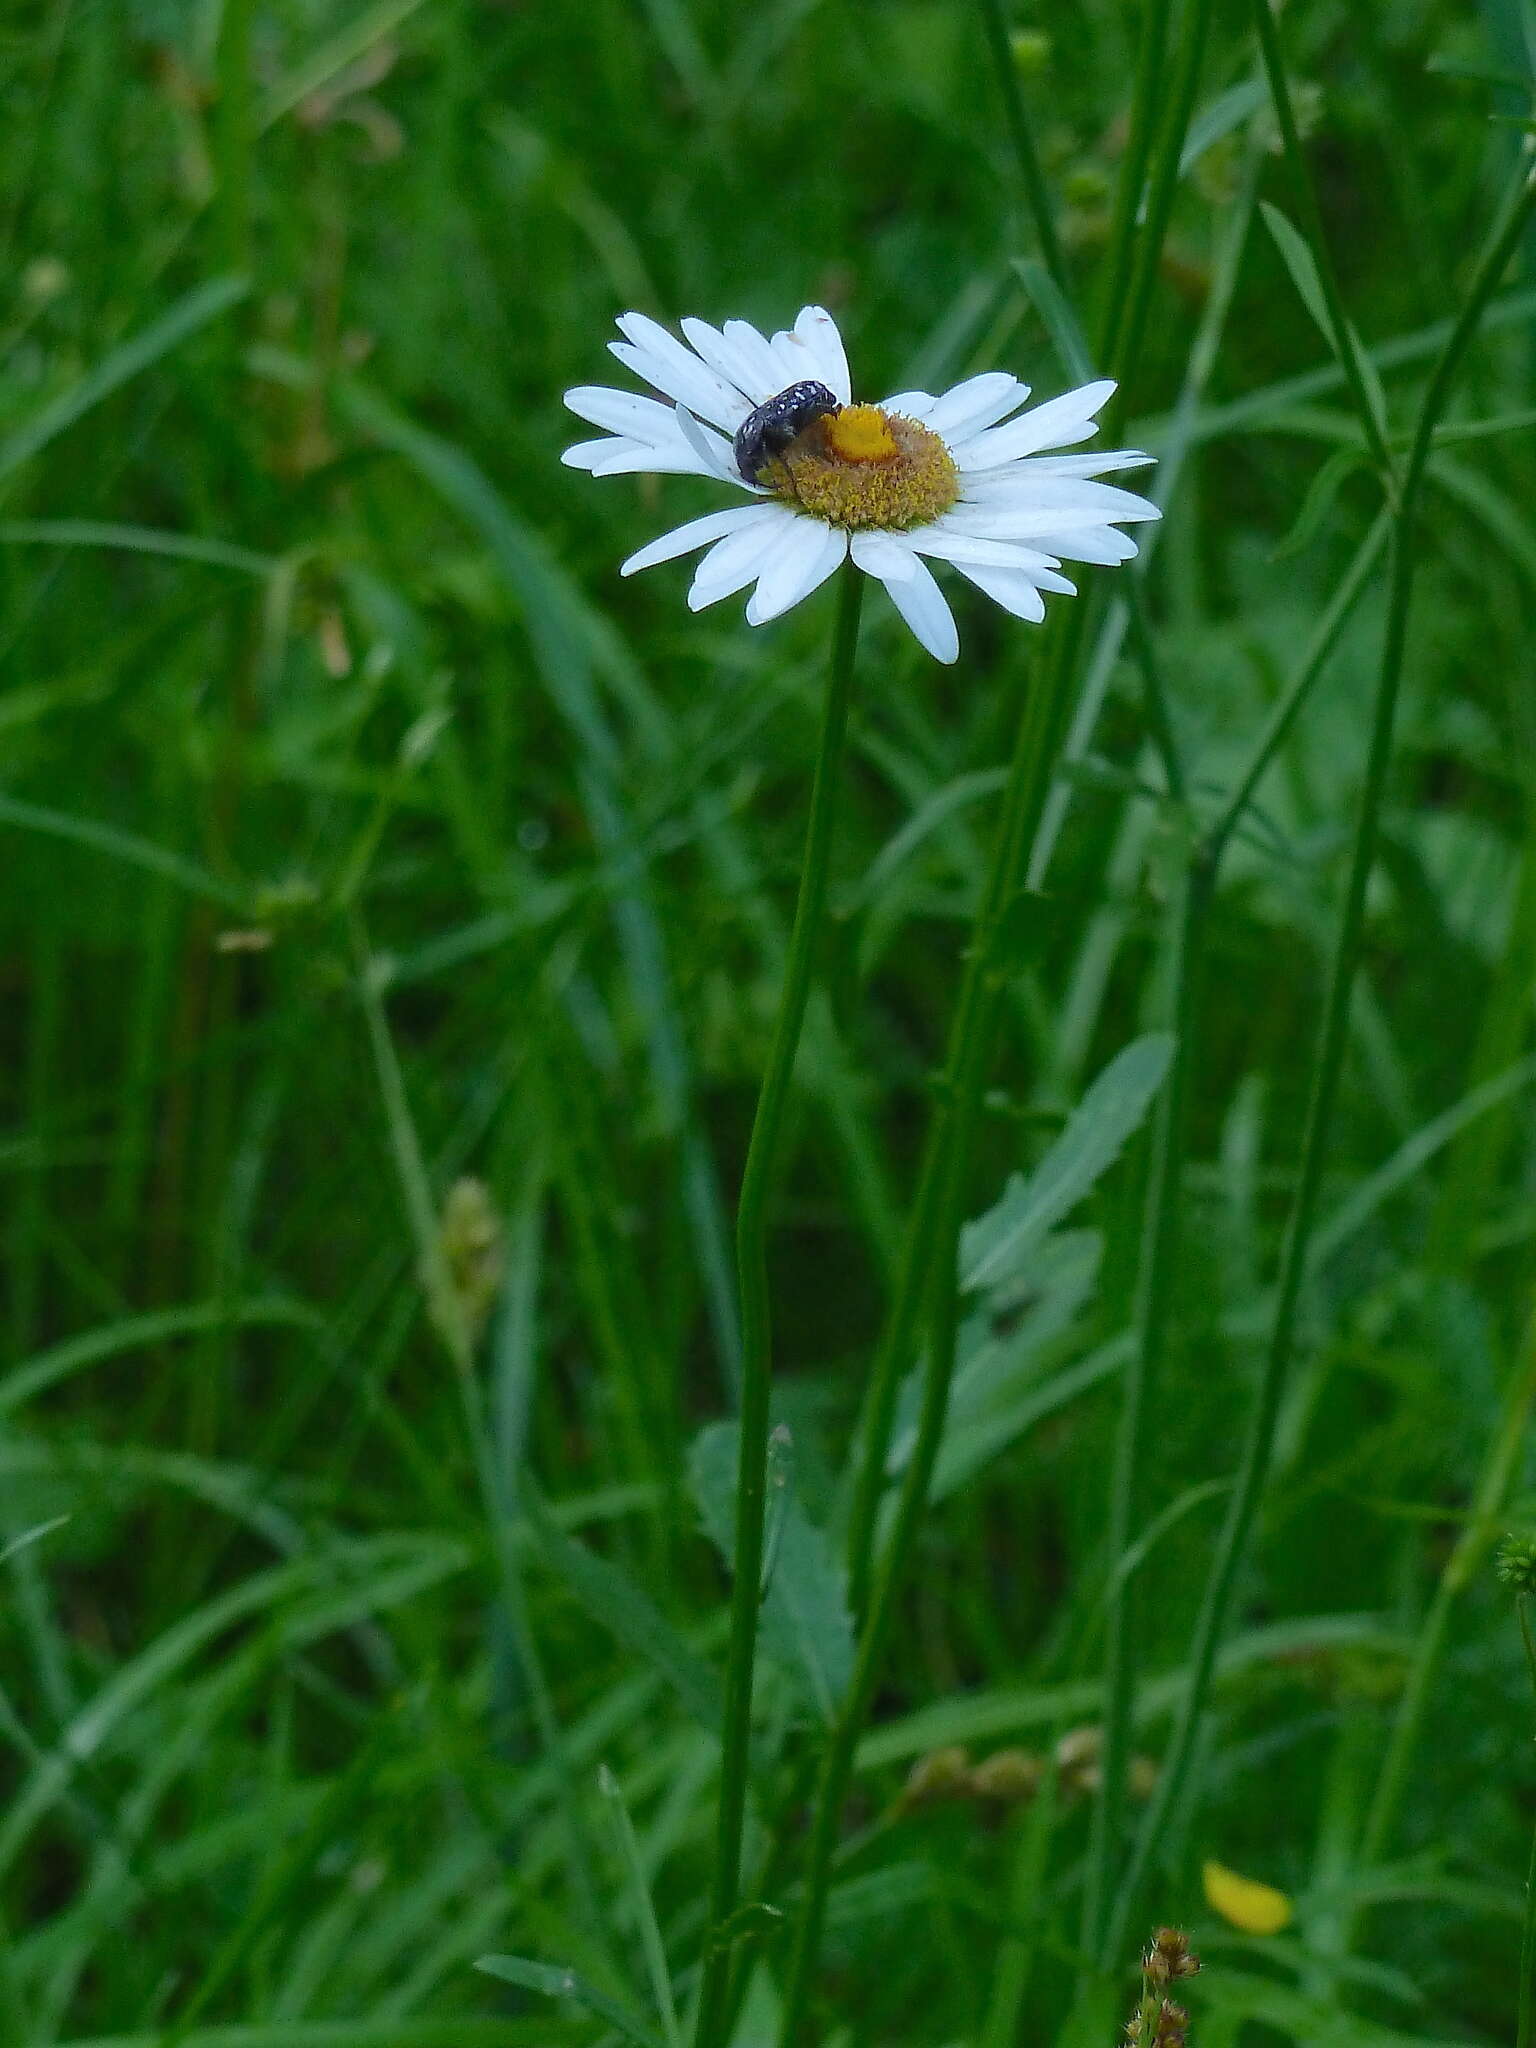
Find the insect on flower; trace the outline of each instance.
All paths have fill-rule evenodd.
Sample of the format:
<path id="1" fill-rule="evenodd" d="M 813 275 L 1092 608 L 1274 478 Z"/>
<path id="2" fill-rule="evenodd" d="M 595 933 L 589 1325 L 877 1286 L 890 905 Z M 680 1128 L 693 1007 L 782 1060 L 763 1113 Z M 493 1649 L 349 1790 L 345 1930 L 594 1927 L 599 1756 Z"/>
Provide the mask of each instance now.
<path id="1" fill-rule="evenodd" d="M 568 409 L 606 431 L 565 451 L 563 461 L 598 476 L 638 472 L 699 474 L 748 494 L 750 502 L 690 520 L 642 548 L 621 564 L 624 575 L 706 548 L 687 597 L 694 611 L 751 586 L 746 620 L 760 626 L 811 595 L 846 559 L 881 582 L 920 643 L 938 660 L 951 663 L 959 652 L 955 621 L 927 561 L 946 561 L 1007 611 L 1032 623 L 1043 619 L 1045 593 L 1076 594 L 1061 563 L 1119 564 L 1138 553 L 1120 527 L 1161 516 L 1151 501 L 1098 479 L 1153 460 L 1136 449 L 1061 455 L 1096 433 L 1095 417 L 1116 387 L 1101 379 L 1022 412 L 1030 389 L 1006 371 L 983 372 L 938 395 L 913 389 L 873 404 L 853 402 L 849 366 L 836 322 L 814 305 L 771 339 L 743 320 L 681 322 L 688 346 L 643 314 L 623 314 L 612 353 L 659 397 L 593 385 L 566 392 Z"/>
<path id="2" fill-rule="evenodd" d="M 732 449 L 740 475 L 747 483 L 756 483 L 772 458 L 781 457 L 815 420 L 840 411 L 839 399 L 821 382 L 807 380 L 793 385 L 756 407 L 736 431 Z"/>

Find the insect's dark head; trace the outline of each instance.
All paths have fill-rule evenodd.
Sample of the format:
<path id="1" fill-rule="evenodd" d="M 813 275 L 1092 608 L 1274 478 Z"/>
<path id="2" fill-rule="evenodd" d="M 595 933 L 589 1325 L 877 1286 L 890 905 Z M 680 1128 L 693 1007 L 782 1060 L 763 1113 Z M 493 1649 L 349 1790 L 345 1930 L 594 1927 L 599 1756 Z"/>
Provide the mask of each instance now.
<path id="1" fill-rule="evenodd" d="M 756 482 L 766 464 L 784 451 L 814 420 L 840 411 L 840 402 L 829 388 L 813 379 L 796 383 L 755 408 L 742 423 L 734 436 L 734 454 L 740 474 L 749 482 Z"/>

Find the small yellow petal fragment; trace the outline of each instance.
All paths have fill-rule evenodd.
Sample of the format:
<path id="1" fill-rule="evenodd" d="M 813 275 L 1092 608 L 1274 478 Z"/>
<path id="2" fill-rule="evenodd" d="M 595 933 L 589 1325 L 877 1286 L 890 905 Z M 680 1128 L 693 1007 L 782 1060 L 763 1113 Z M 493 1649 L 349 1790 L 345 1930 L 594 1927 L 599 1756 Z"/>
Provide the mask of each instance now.
<path id="1" fill-rule="evenodd" d="M 1213 1860 L 1207 1860 L 1203 1866 L 1203 1886 L 1206 1899 L 1211 1908 L 1230 1924 L 1244 1932 L 1256 1935 L 1273 1935 L 1284 1929 L 1294 1916 L 1292 1902 L 1283 1891 L 1242 1876 Z"/>

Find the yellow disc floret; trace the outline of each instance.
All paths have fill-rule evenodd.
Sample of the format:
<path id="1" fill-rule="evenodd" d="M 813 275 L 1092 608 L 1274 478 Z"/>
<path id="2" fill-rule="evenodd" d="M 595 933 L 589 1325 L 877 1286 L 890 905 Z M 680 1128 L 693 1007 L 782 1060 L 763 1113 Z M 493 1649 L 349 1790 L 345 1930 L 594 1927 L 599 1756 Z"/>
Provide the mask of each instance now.
<path id="1" fill-rule="evenodd" d="M 915 421 L 870 405 L 856 405 L 815 420 L 761 472 L 761 480 L 793 506 L 834 526 L 850 529 L 903 530 L 932 521 L 956 503 L 960 495 L 959 475 L 942 437 Z"/>
<path id="2" fill-rule="evenodd" d="M 888 417 L 876 406 L 861 404 L 848 406 L 827 418 L 825 436 L 829 452 L 840 461 L 855 463 L 884 462 L 899 457 L 900 451 Z"/>

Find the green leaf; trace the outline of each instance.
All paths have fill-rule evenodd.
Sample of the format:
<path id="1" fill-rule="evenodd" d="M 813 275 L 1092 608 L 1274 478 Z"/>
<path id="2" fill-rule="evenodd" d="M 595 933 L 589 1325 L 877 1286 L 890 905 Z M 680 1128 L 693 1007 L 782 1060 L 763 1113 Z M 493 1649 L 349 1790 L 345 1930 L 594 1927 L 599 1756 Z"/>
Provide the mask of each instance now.
<path id="1" fill-rule="evenodd" d="M 1190 123 L 1179 162 L 1179 175 L 1181 180 L 1207 151 L 1244 122 L 1268 100 L 1268 89 L 1262 77 L 1253 76 L 1229 87 L 1208 104 Z"/>
<path id="2" fill-rule="evenodd" d="M 968 1291 L 993 1287 L 1017 1277 L 1048 1231 L 1088 1194 L 1144 1119 L 1166 1074 L 1175 1043 L 1168 1033 L 1152 1033 L 1127 1045 L 1095 1080 L 1062 1133 L 1030 1176 L 1012 1175 L 998 1204 L 963 1230 L 960 1251 L 962 1287 Z"/>
<path id="3" fill-rule="evenodd" d="M 1298 230 L 1280 210 L 1268 202 L 1260 201 L 1260 210 L 1302 300 L 1332 352 L 1335 339 L 1329 316 L 1321 276 L 1310 248 Z"/>
<path id="4" fill-rule="evenodd" d="M 1039 1381 L 1092 1293 L 1103 1251 L 1099 1232 L 1073 1230 L 1047 1235 L 1030 1265 L 1027 1298 L 1004 1296 L 966 1319 L 958 1338 L 957 1361 L 930 1498 L 940 1500 L 1056 1402 Z M 905 1467 L 915 1443 L 921 1402 L 921 1373 L 912 1372 L 903 1386 L 887 1462 L 888 1475 L 895 1476 Z M 1118 1356 L 1102 1368 L 1100 1378 L 1120 1362 Z"/>
<path id="5" fill-rule="evenodd" d="M 94 368 L 17 427 L 0 444 L 0 479 L 6 476 L 37 453 L 84 414 L 191 335 L 226 312 L 249 292 L 248 281 L 238 278 L 219 278 L 197 287 L 178 300 L 159 320 L 110 351 Z"/>
<path id="6" fill-rule="evenodd" d="M 1334 504 L 1342 485 L 1355 470 L 1369 467 L 1369 458 L 1363 446 L 1351 445 L 1335 449 L 1325 460 L 1312 479 L 1290 530 L 1273 550 L 1270 560 L 1280 562 L 1300 553 L 1315 539 Z"/>
<path id="7" fill-rule="evenodd" d="M 755 1944 L 771 1938 L 782 1930 L 785 1918 L 783 1910 L 764 1901 L 749 1901 L 736 1909 L 726 1921 L 710 1930 L 705 1944 L 709 1953 L 734 1949 L 740 1944 Z"/>
<path id="8" fill-rule="evenodd" d="M 546 1564 L 560 1576 L 588 1615 L 617 1640 L 652 1664 L 673 1686 L 689 1710 L 712 1732 L 718 1728 L 724 1702 L 717 1673 L 688 1645 L 656 1605 L 622 1568 L 602 1558 L 561 1530 L 531 1486 L 525 1486 L 524 1501 L 529 1527 Z"/>
<path id="9" fill-rule="evenodd" d="M 1074 384 L 1091 382 L 1096 375 L 1086 339 L 1072 307 L 1052 276 L 1038 258 L 1015 259 L 1013 267 L 1040 318 L 1065 373 Z"/>
<path id="10" fill-rule="evenodd" d="M 854 1636 L 841 1571 L 825 1533 L 812 1524 L 789 1486 L 792 1468 L 781 1455 L 770 1466 L 770 1485 L 778 1481 L 781 1506 L 775 1505 L 776 1553 L 763 1597 L 762 1642 L 765 1651 L 801 1682 L 807 1700 L 825 1724 L 830 1725 L 853 1672 Z M 734 1522 L 739 1434 L 736 1424 L 721 1422 L 705 1428 L 694 1441 L 689 1460 L 690 1484 L 706 1530 L 729 1565 L 734 1552 Z"/>
<path id="11" fill-rule="evenodd" d="M 610 1805 L 619 1853 L 635 1902 L 636 1919 L 641 1935 L 653 1997 L 663 2027 L 667 2048 L 682 2048 L 682 2040 L 664 1944 L 635 1834 L 618 1780 L 605 1764 L 599 1771 L 599 1787 Z"/>
<path id="12" fill-rule="evenodd" d="M 474 1967 L 487 1975 L 555 1999 L 573 2001 L 602 2018 L 640 2048 L 663 2048 L 659 2037 L 627 2009 L 570 1970 L 511 1956 L 497 1955 L 478 1958 Z"/>

